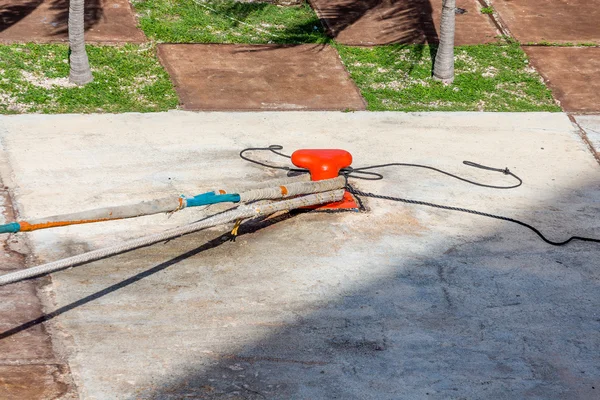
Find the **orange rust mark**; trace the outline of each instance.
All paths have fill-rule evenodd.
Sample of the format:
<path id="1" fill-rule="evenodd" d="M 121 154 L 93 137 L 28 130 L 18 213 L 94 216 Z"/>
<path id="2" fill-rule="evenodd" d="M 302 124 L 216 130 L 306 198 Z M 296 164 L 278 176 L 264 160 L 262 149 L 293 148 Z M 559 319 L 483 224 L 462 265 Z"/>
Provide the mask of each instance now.
<path id="1" fill-rule="evenodd" d="M 72 225 L 99 222 L 122 219 L 120 218 L 106 218 L 102 219 L 79 220 L 69 221 L 55 221 L 36 224 L 31 224 L 25 221 L 18 222 L 20 226 L 20 231 L 32 231 L 42 229 Z"/>
<path id="2" fill-rule="evenodd" d="M 220 191 L 219 189 L 219 194 L 226 194 L 226 191 L 221 189 Z"/>
<path id="3" fill-rule="evenodd" d="M 288 194 L 288 188 L 287 190 L 286 186 L 280 186 L 281 192 L 283 197 L 284 196 Z"/>

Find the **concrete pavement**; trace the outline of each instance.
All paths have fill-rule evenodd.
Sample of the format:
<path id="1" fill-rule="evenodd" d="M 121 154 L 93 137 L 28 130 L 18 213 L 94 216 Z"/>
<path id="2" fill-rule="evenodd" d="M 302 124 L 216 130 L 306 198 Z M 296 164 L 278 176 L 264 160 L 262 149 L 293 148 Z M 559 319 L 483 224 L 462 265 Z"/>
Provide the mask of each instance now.
<path id="1" fill-rule="evenodd" d="M 600 384 L 599 245 L 580 243 L 554 248 L 519 226 L 480 217 L 368 199 L 368 213 L 304 214 L 245 225 L 236 243 L 227 242 L 228 227 L 219 227 L 52 275 L 48 326 L 58 335 L 81 399 L 279 398 L 412 399 L 506 398 L 596 399 Z M 567 116 L 559 113 L 504 114 L 500 113 L 203 113 L 171 112 L 159 114 L 33 116 L 0 117 L 0 140 L 3 160 L 2 179 L 12 192 L 19 217 L 28 218 L 198 191 L 225 182 L 237 185 L 269 179 L 280 174 L 241 161 L 236 154 L 244 147 L 282 144 L 287 152 L 306 147 L 339 147 L 353 152 L 355 166 L 397 161 L 428 164 L 488 183 L 509 184 L 510 178 L 462 166 L 463 159 L 511 169 L 526 182 L 520 189 L 503 191 L 474 187 L 428 171 L 393 168 L 385 170 L 385 181 L 355 183 L 362 190 L 472 208 L 527 220 L 558 241 L 574 234 L 600 237 L 600 168 Z M 186 210 L 174 214 L 27 233 L 37 264 L 198 219 L 202 211 Z"/>
<path id="2" fill-rule="evenodd" d="M 600 160 L 600 115 L 578 115 L 573 117 L 584 133 L 586 138 L 589 142 L 593 150 L 596 154 L 596 155 Z"/>

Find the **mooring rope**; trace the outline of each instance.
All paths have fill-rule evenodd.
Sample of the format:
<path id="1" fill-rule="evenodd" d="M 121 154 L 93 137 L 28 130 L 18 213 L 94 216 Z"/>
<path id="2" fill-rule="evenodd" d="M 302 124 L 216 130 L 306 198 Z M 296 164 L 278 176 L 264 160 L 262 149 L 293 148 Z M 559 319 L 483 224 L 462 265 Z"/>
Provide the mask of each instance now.
<path id="1" fill-rule="evenodd" d="M 313 194 L 277 202 L 243 205 L 233 210 L 212 216 L 204 220 L 168 230 L 161 233 L 149 235 L 104 248 L 95 250 L 49 263 L 10 273 L 0 276 L 0 286 L 66 269 L 117 254 L 148 246 L 160 242 L 211 227 L 234 221 L 268 215 L 281 211 L 290 210 L 303 207 L 340 201 L 344 194 L 344 189 Z"/>

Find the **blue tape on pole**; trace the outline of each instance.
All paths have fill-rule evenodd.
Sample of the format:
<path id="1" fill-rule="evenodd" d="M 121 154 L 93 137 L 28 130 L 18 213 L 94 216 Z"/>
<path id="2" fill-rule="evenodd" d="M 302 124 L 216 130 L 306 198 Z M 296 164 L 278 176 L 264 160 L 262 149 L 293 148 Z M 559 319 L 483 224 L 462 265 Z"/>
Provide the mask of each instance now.
<path id="1" fill-rule="evenodd" d="M 240 201 L 240 197 L 239 194 L 220 194 L 218 195 L 213 192 L 209 192 L 192 197 L 186 197 L 186 207 L 192 207 L 213 204 L 225 202 L 231 202 L 236 203 Z"/>
<path id="2" fill-rule="evenodd" d="M 0 233 L 15 233 L 20 231 L 20 227 L 19 223 L 15 222 L 12 222 L 12 223 L 1 225 L 0 226 Z"/>

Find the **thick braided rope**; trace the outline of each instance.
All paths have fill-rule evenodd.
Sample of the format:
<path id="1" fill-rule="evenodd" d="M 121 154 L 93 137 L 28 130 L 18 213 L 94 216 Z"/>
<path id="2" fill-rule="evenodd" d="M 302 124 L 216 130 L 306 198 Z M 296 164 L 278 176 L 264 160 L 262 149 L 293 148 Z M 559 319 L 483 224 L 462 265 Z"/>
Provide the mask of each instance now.
<path id="1" fill-rule="evenodd" d="M 203 229 L 241 219 L 251 218 L 306 206 L 328 203 L 341 200 L 345 190 L 336 190 L 328 192 L 314 194 L 283 201 L 265 204 L 249 205 L 244 205 L 232 210 L 213 216 L 201 221 L 177 228 L 170 229 L 164 232 L 146 236 L 101 249 L 95 250 L 38 266 L 0 276 L 0 286 L 20 281 L 29 278 L 47 274 L 85 263 L 146 246 Z"/>
<path id="2" fill-rule="evenodd" d="M 342 175 L 336 178 L 319 181 L 298 182 L 277 186 L 271 186 L 267 188 L 256 189 L 240 193 L 240 202 L 247 202 L 264 199 L 275 199 L 295 196 L 304 194 L 324 192 L 344 188 L 346 180 Z"/>
<path id="3" fill-rule="evenodd" d="M 253 184 L 247 185 L 242 188 L 228 187 L 213 190 L 215 194 L 222 194 L 239 193 L 263 188 L 266 186 L 270 187 L 290 184 L 293 183 L 310 181 L 310 174 L 302 174 L 300 175 L 270 180 L 268 182 L 264 182 Z"/>

